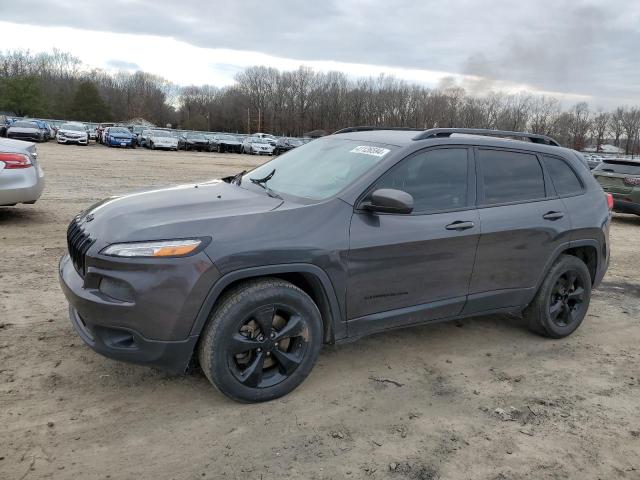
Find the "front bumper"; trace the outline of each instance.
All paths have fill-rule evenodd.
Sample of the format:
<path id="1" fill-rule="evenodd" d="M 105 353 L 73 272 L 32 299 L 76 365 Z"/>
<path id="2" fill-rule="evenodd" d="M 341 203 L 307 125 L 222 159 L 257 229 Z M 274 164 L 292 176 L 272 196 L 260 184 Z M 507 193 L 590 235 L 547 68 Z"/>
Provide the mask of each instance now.
<path id="1" fill-rule="evenodd" d="M 106 141 L 107 145 L 112 146 L 120 146 L 125 147 L 131 146 L 135 145 L 133 139 L 121 139 L 109 137 Z"/>
<path id="2" fill-rule="evenodd" d="M 59 265 L 59 277 L 61 286 L 69 305 L 70 320 L 78 334 L 86 344 L 96 352 L 113 359 L 152 366 L 174 373 L 184 373 L 189 363 L 199 335 L 190 335 L 190 331 L 212 281 L 220 276 L 205 254 L 201 254 L 183 258 L 184 262 L 176 262 L 177 258 L 150 268 L 147 264 L 119 262 L 92 266 L 89 262 L 84 277 L 79 274 L 68 255 L 63 256 Z M 104 285 L 109 283 L 126 287 L 123 291 L 130 293 L 130 298 L 118 299 L 111 296 Z"/>
<path id="3" fill-rule="evenodd" d="M 32 141 L 39 142 L 44 138 L 38 133 L 16 132 L 8 132 L 7 137 L 12 139 L 28 141 Z"/>
<path id="4" fill-rule="evenodd" d="M 0 206 L 5 205 L 11 205 L 19 203 L 33 203 L 39 199 L 44 189 L 44 174 L 40 166 L 36 165 L 35 167 L 23 169 L 6 169 L 0 170 Z"/>
<path id="5" fill-rule="evenodd" d="M 73 143 L 85 145 L 88 143 L 88 139 L 83 137 L 77 138 L 73 138 L 62 136 L 58 136 L 57 138 L 57 142 L 62 144 Z"/>

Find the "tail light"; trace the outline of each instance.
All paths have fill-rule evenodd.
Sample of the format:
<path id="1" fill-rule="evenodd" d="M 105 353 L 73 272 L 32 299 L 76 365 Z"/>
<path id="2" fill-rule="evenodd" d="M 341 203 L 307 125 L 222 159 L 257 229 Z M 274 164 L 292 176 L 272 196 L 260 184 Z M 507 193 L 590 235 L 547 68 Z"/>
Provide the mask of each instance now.
<path id="1" fill-rule="evenodd" d="M 614 202 L 613 197 L 611 193 L 606 193 L 607 203 L 609 210 L 612 210 L 614 205 Z"/>
<path id="2" fill-rule="evenodd" d="M 625 177 L 623 180 L 623 181 L 626 185 L 633 186 L 640 186 L 640 177 Z"/>
<path id="3" fill-rule="evenodd" d="M 4 163 L 4 169 L 19 169 L 32 167 L 32 163 L 30 159 L 27 155 L 16 153 L 0 153 L 0 163 Z"/>

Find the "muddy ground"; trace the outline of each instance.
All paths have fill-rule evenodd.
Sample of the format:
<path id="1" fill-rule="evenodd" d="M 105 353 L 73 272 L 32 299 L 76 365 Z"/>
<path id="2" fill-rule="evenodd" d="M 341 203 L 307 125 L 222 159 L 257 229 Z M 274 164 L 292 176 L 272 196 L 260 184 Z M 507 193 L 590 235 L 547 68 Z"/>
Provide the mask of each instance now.
<path id="1" fill-rule="evenodd" d="M 591 309 L 582 327 L 571 338 L 555 341 L 533 335 L 516 319 L 493 316 L 397 331 L 335 348 L 326 346 L 311 376 L 296 391 L 283 399 L 260 405 L 238 405 L 218 393 L 201 374 L 178 377 L 101 358 L 82 343 L 68 321 L 66 303 L 57 281 L 57 261 L 65 251 L 65 228 L 74 214 L 102 197 L 146 187 L 212 178 L 248 168 L 265 159 L 232 154 L 178 153 L 110 149 L 100 146 L 79 147 L 48 144 L 38 146 L 47 181 L 46 193 L 36 205 L 0 209 L 0 479 L 202 479 L 349 478 L 396 479 L 640 479 L 640 217 L 615 215 L 612 230 L 612 264 L 601 288 L 594 293 Z"/>

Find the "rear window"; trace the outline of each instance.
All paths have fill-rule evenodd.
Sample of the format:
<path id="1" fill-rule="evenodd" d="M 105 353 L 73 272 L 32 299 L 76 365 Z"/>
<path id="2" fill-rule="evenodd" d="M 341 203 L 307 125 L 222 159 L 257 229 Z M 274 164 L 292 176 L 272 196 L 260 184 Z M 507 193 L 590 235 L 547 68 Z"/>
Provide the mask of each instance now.
<path id="1" fill-rule="evenodd" d="M 563 160 L 557 157 L 543 156 L 544 162 L 558 195 L 569 195 L 579 193 L 582 191 L 582 184 L 571 167 Z"/>
<path id="2" fill-rule="evenodd" d="M 545 197 L 545 188 L 542 168 L 536 156 L 518 152 L 481 149 L 479 153 L 479 162 L 481 166 L 484 196 L 484 204 L 490 204 L 507 203 L 540 199 Z"/>
<path id="3" fill-rule="evenodd" d="M 605 160 L 593 169 L 596 171 L 601 171 L 621 174 L 636 175 L 640 175 L 640 162 L 636 162 L 620 160 Z"/>

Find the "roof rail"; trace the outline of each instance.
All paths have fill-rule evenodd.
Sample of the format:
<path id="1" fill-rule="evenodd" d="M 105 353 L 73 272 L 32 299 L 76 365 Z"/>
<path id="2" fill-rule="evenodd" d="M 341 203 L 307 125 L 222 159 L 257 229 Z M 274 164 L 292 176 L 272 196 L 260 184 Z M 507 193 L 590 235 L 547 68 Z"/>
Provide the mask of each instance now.
<path id="1" fill-rule="evenodd" d="M 355 132 L 368 131 L 383 130 L 406 131 L 414 131 L 423 132 L 425 129 L 402 127 L 387 127 L 365 126 L 358 126 L 354 127 L 349 127 L 338 130 L 333 133 L 334 134 L 350 133 Z"/>
<path id="2" fill-rule="evenodd" d="M 558 142 L 552 138 L 545 135 L 511 131 L 485 129 L 463 128 L 434 128 L 432 129 L 424 130 L 412 139 L 415 140 L 420 140 L 432 138 L 449 137 L 453 134 L 460 134 L 505 137 L 511 137 L 527 139 L 534 143 L 555 146 L 561 146 Z"/>

